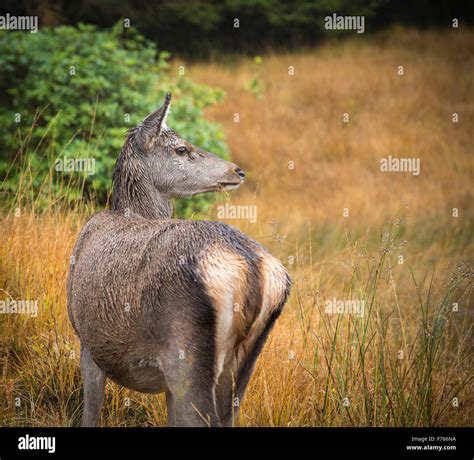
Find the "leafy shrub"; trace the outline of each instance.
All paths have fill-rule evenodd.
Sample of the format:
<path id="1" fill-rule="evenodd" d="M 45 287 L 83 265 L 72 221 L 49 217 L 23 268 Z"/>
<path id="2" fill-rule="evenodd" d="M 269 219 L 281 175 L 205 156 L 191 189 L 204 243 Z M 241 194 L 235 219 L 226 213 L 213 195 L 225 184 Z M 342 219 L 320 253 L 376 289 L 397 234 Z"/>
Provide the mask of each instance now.
<path id="1" fill-rule="evenodd" d="M 150 112 L 160 106 L 165 91 L 172 90 L 174 97 L 170 123 L 184 138 L 223 157 L 227 157 L 227 151 L 222 131 L 219 126 L 203 119 L 202 109 L 223 98 L 223 91 L 195 84 L 184 78 L 172 80 L 168 73 L 167 52 L 157 52 L 156 46 L 131 28 L 123 28 L 120 22 L 110 29 L 100 30 L 91 25 L 63 26 L 52 29 L 43 29 L 35 34 L 20 32 L 0 31 L 0 174 L 6 191 L 15 192 L 22 174 L 19 168 L 11 168 L 12 160 L 18 156 L 35 172 L 30 182 L 36 194 L 43 188 L 45 177 L 52 176 L 53 193 L 63 193 L 66 178 L 68 199 L 76 199 L 83 191 L 87 197 L 96 196 L 101 204 L 105 203 L 110 192 L 113 167 L 122 146 L 126 130 L 134 126 Z M 56 160 L 64 158 L 79 159 L 92 157 L 95 161 L 95 174 L 55 171 Z M 181 201 L 177 205 L 178 216 L 186 216 L 204 208 L 212 201 L 210 195 Z"/>

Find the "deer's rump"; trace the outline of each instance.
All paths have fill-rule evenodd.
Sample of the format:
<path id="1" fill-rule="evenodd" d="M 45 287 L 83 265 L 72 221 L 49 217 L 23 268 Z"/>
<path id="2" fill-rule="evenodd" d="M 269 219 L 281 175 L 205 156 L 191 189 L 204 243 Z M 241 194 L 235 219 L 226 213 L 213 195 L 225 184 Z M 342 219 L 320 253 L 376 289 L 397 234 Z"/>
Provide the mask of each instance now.
<path id="1" fill-rule="evenodd" d="M 160 392 L 166 390 L 169 372 L 184 364 L 188 356 L 197 350 L 217 376 L 229 365 L 236 369 L 240 366 L 239 349 L 249 345 L 262 330 L 268 317 L 283 305 L 289 290 L 289 279 L 285 268 L 260 245 L 230 226 L 215 222 L 168 220 L 149 220 L 136 216 L 126 217 L 114 212 L 106 211 L 96 215 L 84 227 L 76 244 L 68 278 L 68 313 L 82 346 L 88 348 L 96 362 L 111 379 L 126 387 L 146 392 Z M 203 330 L 212 331 L 211 336 L 202 335 Z"/>

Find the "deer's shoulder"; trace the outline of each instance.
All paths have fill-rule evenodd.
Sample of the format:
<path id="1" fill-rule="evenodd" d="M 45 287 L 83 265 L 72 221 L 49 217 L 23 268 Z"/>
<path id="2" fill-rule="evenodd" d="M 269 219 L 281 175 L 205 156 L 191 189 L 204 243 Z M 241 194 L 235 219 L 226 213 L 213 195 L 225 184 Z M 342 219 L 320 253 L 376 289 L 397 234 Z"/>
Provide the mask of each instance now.
<path id="1" fill-rule="evenodd" d="M 162 254 L 176 252 L 198 254 L 205 252 L 221 252 L 238 254 L 247 259 L 269 255 L 265 248 L 258 242 L 246 235 L 238 229 L 222 222 L 199 220 L 183 220 L 179 219 L 153 220 L 132 215 L 128 216 L 112 211 L 103 211 L 93 216 L 85 225 L 78 240 L 78 246 L 85 244 L 90 244 L 102 246 L 107 243 L 115 248 L 132 246 L 146 248 L 147 252 L 153 252 L 157 251 Z"/>

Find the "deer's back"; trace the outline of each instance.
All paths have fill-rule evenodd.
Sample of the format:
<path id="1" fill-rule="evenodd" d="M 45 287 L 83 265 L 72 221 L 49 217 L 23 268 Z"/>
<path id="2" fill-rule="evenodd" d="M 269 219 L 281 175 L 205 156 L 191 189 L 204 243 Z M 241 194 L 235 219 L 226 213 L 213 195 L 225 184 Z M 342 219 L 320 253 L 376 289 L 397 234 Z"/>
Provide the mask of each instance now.
<path id="1" fill-rule="evenodd" d="M 75 247 L 68 280 L 68 310 L 72 323 L 84 346 L 90 349 L 96 361 L 110 377 L 126 386 L 133 387 L 127 380 L 126 375 L 130 368 L 156 356 L 156 349 L 165 349 L 174 346 L 170 342 L 193 334 L 193 324 L 214 328 L 222 367 L 228 349 L 264 322 L 273 309 L 283 305 L 289 290 L 289 280 L 286 269 L 259 244 L 232 227 L 218 222 L 170 220 L 149 220 L 138 217 L 125 217 L 115 212 L 105 211 L 94 216 L 82 230 Z"/>

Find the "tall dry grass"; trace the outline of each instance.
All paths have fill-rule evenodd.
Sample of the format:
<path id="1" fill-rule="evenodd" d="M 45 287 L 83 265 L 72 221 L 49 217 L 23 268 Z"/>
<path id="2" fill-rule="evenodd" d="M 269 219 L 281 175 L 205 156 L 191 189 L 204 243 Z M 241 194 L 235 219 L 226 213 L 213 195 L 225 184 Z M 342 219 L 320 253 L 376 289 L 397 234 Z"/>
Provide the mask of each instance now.
<path id="1" fill-rule="evenodd" d="M 249 59 L 186 66 L 186 77 L 226 89 L 226 101 L 210 109 L 207 115 L 223 124 L 234 159 L 248 174 L 247 184 L 230 196 L 221 199 L 236 205 L 257 205 L 258 218 L 255 224 L 245 220 L 229 221 L 265 244 L 289 269 L 294 280 L 293 294 L 260 357 L 237 423 L 246 426 L 413 426 L 473 424 L 472 319 L 472 259 L 473 255 L 472 156 L 474 41 L 472 31 L 422 32 L 397 30 L 370 40 L 350 40 L 299 53 L 264 57 L 260 65 Z M 79 203 L 73 210 L 55 202 L 43 213 L 28 199 L 28 181 L 11 211 L 2 216 L 2 243 L 0 247 L 0 286 L 3 298 L 39 300 L 38 318 L 0 314 L 2 362 L 0 425 L 71 425 L 79 422 L 81 395 L 77 341 L 68 322 L 65 306 L 65 281 L 70 254 L 79 230 L 94 209 Z M 163 397 L 141 395 L 108 383 L 102 423 L 109 426 L 164 425 L 166 412 Z M 421 158 L 421 175 L 380 172 L 379 159 L 389 155 Z M 327 314 L 327 301 L 333 299 L 364 302 L 364 314 Z M 254 79 L 258 84 L 258 95 L 249 90 Z M 460 123 L 452 123 L 452 112 L 459 112 Z M 404 76 L 397 75 L 397 66 L 404 65 Z M 343 113 L 349 113 L 350 123 L 342 123 Z M 295 75 L 288 75 L 288 66 L 294 66 Z M 234 113 L 240 114 L 240 123 L 234 123 Z M 343 217 L 343 208 L 349 208 L 349 217 Z M 453 208 L 459 209 L 459 217 L 453 217 Z M 216 218 L 216 207 L 209 217 Z"/>

